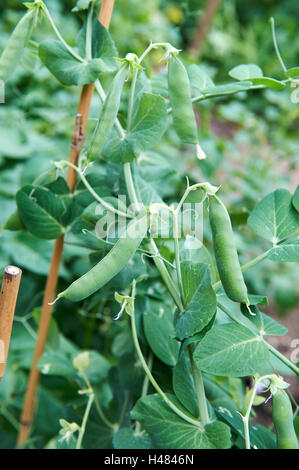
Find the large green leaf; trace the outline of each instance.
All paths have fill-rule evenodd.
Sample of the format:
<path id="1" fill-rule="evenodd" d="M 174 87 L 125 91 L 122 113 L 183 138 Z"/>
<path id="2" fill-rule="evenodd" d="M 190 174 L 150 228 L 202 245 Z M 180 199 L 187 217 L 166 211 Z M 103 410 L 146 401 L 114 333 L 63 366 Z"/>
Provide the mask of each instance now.
<path id="1" fill-rule="evenodd" d="M 78 61 L 58 40 L 48 39 L 40 43 L 39 52 L 40 58 L 44 64 L 50 71 L 62 84 L 70 86 L 73 85 L 81 85 L 93 82 L 98 78 L 100 73 L 114 72 L 116 68 L 111 65 L 111 60 L 107 61 L 101 58 L 86 60 L 83 62 Z"/>
<path id="2" fill-rule="evenodd" d="M 299 215 L 295 210 L 292 204 L 292 194 L 286 189 L 277 189 L 262 199 L 253 210 L 248 219 L 248 225 L 253 232 L 262 237 L 270 241 L 275 245 L 280 241 L 293 234 L 299 226 Z"/>
<path id="3" fill-rule="evenodd" d="M 285 72 L 287 76 L 294 79 L 299 78 L 299 67 L 294 67 L 289 69 Z"/>
<path id="4" fill-rule="evenodd" d="M 295 237 L 285 241 L 285 242 L 271 249 L 267 257 L 273 261 L 280 262 L 299 262 L 299 237 Z"/>
<path id="5" fill-rule="evenodd" d="M 269 353 L 267 347 L 262 340 L 261 336 L 257 335 L 243 326 L 238 324 L 230 323 L 228 324 L 222 324 L 214 326 L 206 335 L 195 349 L 194 355 L 194 359 L 199 368 L 204 371 L 213 374 L 221 376 L 240 377 L 254 374 L 264 367 L 267 363 L 269 359 Z"/>
<path id="6" fill-rule="evenodd" d="M 263 72 L 261 68 L 258 65 L 254 64 L 242 64 L 235 67 L 229 71 L 229 75 L 233 78 L 239 80 L 250 80 L 253 78 L 259 78 L 263 77 Z"/>
<path id="7" fill-rule="evenodd" d="M 191 87 L 194 92 L 196 96 L 200 96 L 205 89 L 209 88 L 213 88 L 214 84 L 212 80 L 203 66 L 200 66 L 196 64 L 191 64 L 187 69 Z"/>
<path id="8" fill-rule="evenodd" d="M 179 359 L 173 371 L 173 388 L 177 398 L 178 398 L 184 407 L 194 416 L 199 416 L 199 412 L 197 396 L 193 378 L 190 372 L 190 368 L 191 368 L 189 356 L 187 351 L 183 351 L 180 355 Z"/>
<path id="9" fill-rule="evenodd" d="M 250 80 L 253 85 L 262 85 L 271 88 L 280 90 L 286 86 L 284 82 L 268 77 L 264 77 L 262 69 L 258 65 L 254 64 L 242 64 L 235 67 L 229 71 L 229 75 L 233 78 L 240 80 Z"/>
<path id="10" fill-rule="evenodd" d="M 118 68 L 118 64 L 115 60 L 115 57 L 118 57 L 118 52 L 116 48 L 113 40 L 109 32 L 102 24 L 97 18 L 94 18 L 92 32 L 92 58 L 100 58 L 110 67 L 114 70 Z M 84 58 L 86 51 L 86 46 L 85 42 L 86 36 L 86 23 L 78 34 L 77 43 L 80 55 Z"/>
<path id="11" fill-rule="evenodd" d="M 297 212 L 299 212 L 299 185 L 298 185 L 294 193 L 292 201 L 293 205 Z"/>
<path id="12" fill-rule="evenodd" d="M 186 310 L 178 319 L 176 325 L 176 334 L 178 338 L 182 340 L 199 332 L 205 328 L 216 312 L 216 294 L 211 284 L 209 268 L 206 264 L 200 263 L 194 263 L 190 261 L 182 261 L 181 267 L 183 286 L 187 302 L 187 306 Z"/>
<path id="13" fill-rule="evenodd" d="M 147 433 L 142 432 L 136 434 L 131 428 L 127 427 L 123 427 L 118 430 L 115 434 L 113 438 L 113 445 L 115 449 L 154 449 L 153 444 L 150 437 Z"/>
<path id="14" fill-rule="evenodd" d="M 158 395 L 150 395 L 143 398 L 139 399 L 131 413 L 132 418 L 141 421 L 144 427 L 150 435 L 156 447 L 163 449 L 223 449 L 230 448 L 231 444 L 229 427 L 220 421 L 216 421 L 205 426 L 204 430 L 200 427 L 190 424 L 179 417 L 167 406 L 162 398 Z M 167 395 L 178 407 L 182 409 L 181 405 L 177 401 L 172 395 Z"/>
<path id="15" fill-rule="evenodd" d="M 113 161 L 131 162 L 139 153 L 152 148 L 155 144 L 159 142 L 167 127 L 168 123 L 167 107 L 165 101 L 161 96 L 148 93 L 143 93 L 133 114 L 131 127 L 130 131 L 124 139 L 115 136 L 106 146 L 105 151 L 106 158 Z"/>
<path id="16" fill-rule="evenodd" d="M 258 449 L 273 449 L 277 448 L 276 443 L 276 439 L 275 434 L 263 426 L 259 425 L 254 425 L 249 424 L 249 432 L 251 447 L 255 446 Z M 236 409 L 232 407 L 223 406 L 219 406 L 215 409 L 219 419 L 224 421 L 238 434 L 245 440 L 244 425 L 242 418 L 240 414 Z"/>
<path id="17" fill-rule="evenodd" d="M 60 237 L 64 232 L 64 228 L 60 220 L 62 215 L 65 211 L 65 207 L 60 197 L 47 189 L 43 187 L 35 187 L 31 185 L 28 185 L 19 190 L 16 196 L 17 205 L 20 216 L 25 226 L 31 233 L 40 238 L 47 239 L 54 239 Z"/>
<path id="18" fill-rule="evenodd" d="M 148 306 L 144 312 L 144 329 L 146 338 L 150 346 L 154 353 L 160 360 L 168 365 L 173 366 L 177 363 L 178 356 L 180 347 L 180 343 L 174 339 L 175 335 L 174 322 L 174 314 L 169 306 L 158 301 L 150 300 Z"/>
<path id="19" fill-rule="evenodd" d="M 287 333 L 288 329 L 283 325 L 278 322 L 267 315 L 259 311 L 257 307 L 251 304 L 251 311 L 256 315 L 251 315 L 248 311 L 247 307 L 244 305 L 242 305 L 241 308 L 243 314 L 256 326 L 258 330 L 261 335 L 267 335 L 282 336 Z"/>

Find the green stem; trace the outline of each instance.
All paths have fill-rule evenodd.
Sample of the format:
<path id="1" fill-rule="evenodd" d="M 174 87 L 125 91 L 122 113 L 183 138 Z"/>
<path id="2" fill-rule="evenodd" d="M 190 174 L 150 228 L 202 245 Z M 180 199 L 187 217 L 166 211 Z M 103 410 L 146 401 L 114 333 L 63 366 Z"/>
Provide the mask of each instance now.
<path id="1" fill-rule="evenodd" d="M 162 259 L 158 257 L 159 251 L 154 240 L 151 237 L 148 247 L 149 251 L 154 255 L 153 258 L 155 264 L 165 284 L 175 303 L 181 312 L 185 311 L 184 310 L 180 297 L 177 291 L 177 287 L 171 277 Z"/>
<path id="2" fill-rule="evenodd" d="M 42 7 L 54 31 L 60 41 L 69 53 L 78 61 L 82 63 L 86 63 L 86 60 L 84 59 L 75 52 L 66 42 L 63 38 L 55 24 L 48 9 L 46 5 L 42 2 Z"/>
<path id="3" fill-rule="evenodd" d="M 173 232 L 174 240 L 175 254 L 175 258 L 177 277 L 181 298 L 181 300 L 184 307 L 185 305 L 185 295 L 183 285 L 181 270 L 180 259 L 179 247 L 178 236 L 178 218 L 177 213 L 175 210 L 173 213 Z"/>
<path id="4" fill-rule="evenodd" d="M 88 419 L 92 404 L 94 400 L 94 395 L 92 392 L 89 396 L 88 402 L 86 407 L 82 422 L 77 442 L 76 447 L 77 450 L 81 449 L 82 441 L 85 433 L 87 421 Z"/>
<path id="5" fill-rule="evenodd" d="M 82 371 L 81 374 L 85 381 L 88 387 L 91 391 L 94 398 L 95 403 L 97 411 L 100 417 L 104 423 L 109 428 L 114 429 L 118 426 L 109 421 L 107 417 L 105 415 L 97 398 L 95 394 L 92 386 L 86 374 Z"/>
<path id="6" fill-rule="evenodd" d="M 89 6 L 87 18 L 86 35 L 86 60 L 91 60 L 92 58 L 92 23 L 94 8 L 94 2 L 92 2 Z"/>
<path id="7" fill-rule="evenodd" d="M 197 396 L 198 405 L 199 409 L 200 419 L 203 425 L 204 426 L 210 422 L 207 404 L 202 374 L 196 365 L 193 356 L 193 350 L 192 345 L 188 345 L 188 350 L 190 359 L 192 375 L 193 376 L 195 388 Z"/>
<path id="8" fill-rule="evenodd" d="M 172 402 L 162 390 L 154 378 L 145 360 L 140 347 L 137 334 L 136 328 L 134 307 L 133 306 L 131 317 L 132 334 L 133 340 L 138 357 L 147 376 L 149 380 L 157 392 L 169 407 L 172 411 L 184 420 L 197 427 L 201 427 L 201 423 L 188 416 L 175 406 Z"/>
<path id="9" fill-rule="evenodd" d="M 147 395 L 150 381 L 148 375 L 145 375 L 143 385 L 140 399 L 141 398 Z M 150 371 L 152 370 L 153 360 L 153 355 L 151 351 L 150 351 L 147 363 Z M 140 433 L 141 428 L 141 424 L 139 421 L 136 423 L 135 432 L 136 434 Z"/>
<path id="10" fill-rule="evenodd" d="M 134 184 L 131 170 L 131 166 L 129 162 L 123 164 L 123 166 L 125 179 L 127 189 L 129 197 L 131 203 L 134 204 L 136 210 L 140 205 L 140 204 L 138 200 Z"/>
<path id="11" fill-rule="evenodd" d="M 273 42 L 276 54 L 279 61 L 284 72 L 287 72 L 287 67 L 286 67 L 279 50 L 278 44 L 276 36 L 275 27 L 275 22 L 273 17 L 270 18 L 271 27 Z"/>
<path id="12" fill-rule="evenodd" d="M 110 204 L 108 203 L 98 195 L 88 182 L 83 173 L 79 168 L 70 162 L 68 161 L 63 160 L 58 163 L 64 165 L 69 166 L 77 172 L 81 179 L 83 183 L 88 190 L 99 203 L 108 210 L 124 218 L 131 217 L 128 213 L 123 212 L 116 209 Z"/>

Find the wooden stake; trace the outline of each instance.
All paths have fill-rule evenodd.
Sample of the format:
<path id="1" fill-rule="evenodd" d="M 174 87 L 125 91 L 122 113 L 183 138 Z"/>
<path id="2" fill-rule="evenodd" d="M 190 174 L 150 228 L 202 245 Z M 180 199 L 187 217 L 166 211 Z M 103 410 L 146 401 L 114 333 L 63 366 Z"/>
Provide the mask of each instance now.
<path id="1" fill-rule="evenodd" d="M 192 44 L 190 48 L 190 53 L 194 56 L 199 57 L 201 51 L 201 47 L 206 37 L 208 31 L 212 23 L 213 18 L 217 11 L 220 5 L 221 0 L 208 0 L 206 5 L 204 14 L 201 22 L 200 22 L 198 30 L 193 40 Z"/>
<path id="2" fill-rule="evenodd" d="M 61 262 L 65 238 L 61 237 L 55 241 L 50 268 L 48 275 L 44 296 L 41 315 L 33 361 L 29 377 L 21 419 L 20 428 L 17 444 L 18 446 L 24 443 L 28 439 L 30 428 L 34 413 L 37 389 L 40 375 L 37 366 L 37 362 L 44 351 L 53 307 L 48 304 L 54 300 L 59 276 L 59 270 Z M 84 139 L 86 126 L 90 104 L 94 89 L 94 83 L 83 86 L 80 98 L 74 129 L 70 154 L 70 161 L 76 166 Z M 114 4 L 114 0 L 103 0 L 99 14 L 99 20 L 108 30 L 110 23 Z M 76 172 L 70 167 L 67 176 L 67 182 L 72 192 L 76 183 Z"/>
<path id="3" fill-rule="evenodd" d="M 5 371 L 8 353 L 15 310 L 22 273 L 20 268 L 13 266 L 7 266 L 4 271 L 1 293 L 0 294 L 0 383 Z"/>

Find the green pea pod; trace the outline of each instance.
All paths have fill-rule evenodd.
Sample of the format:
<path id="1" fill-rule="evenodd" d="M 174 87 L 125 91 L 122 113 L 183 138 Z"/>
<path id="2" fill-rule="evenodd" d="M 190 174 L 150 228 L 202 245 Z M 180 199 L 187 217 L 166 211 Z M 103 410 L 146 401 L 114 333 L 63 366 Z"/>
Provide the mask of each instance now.
<path id="1" fill-rule="evenodd" d="M 273 397 L 272 407 L 272 411 L 273 421 L 275 426 L 277 441 L 277 445 L 279 449 L 298 449 L 298 440 L 295 431 L 293 421 L 293 415 L 292 406 L 289 398 L 287 393 L 283 390 L 279 389 Z"/>
<path id="2" fill-rule="evenodd" d="M 21 19 L 17 24 L 12 34 L 9 39 L 7 44 L 0 58 L 0 79 L 5 81 L 11 76 L 14 71 L 16 66 L 20 60 L 23 54 L 24 49 L 28 42 L 32 33 L 34 27 L 38 12 L 38 8 L 34 8 L 32 7 Z"/>
<path id="3" fill-rule="evenodd" d="M 147 215 L 143 216 L 131 221 L 123 235 L 105 257 L 89 271 L 71 284 L 67 289 L 59 294 L 57 298 L 65 298 L 74 301 L 79 301 L 84 299 L 98 290 L 106 284 L 121 271 L 135 253 L 146 234 L 147 228 Z"/>
<path id="4" fill-rule="evenodd" d="M 234 240 L 233 232 L 230 218 L 225 206 L 217 196 L 209 196 L 209 218 L 211 227 L 216 261 L 219 274 L 223 287 L 226 293 L 231 300 L 245 304 L 249 307 L 249 302 L 247 294 L 247 288 L 244 281 Z"/>
<path id="5" fill-rule="evenodd" d="M 102 108 L 101 114 L 92 138 L 87 154 L 88 159 L 95 151 L 97 155 L 100 156 L 111 131 L 117 116 L 120 104 L 121 94 L 126 76 L 127 70 L 127 66 L 122 66 L 111 82 L 111 85 Z"/>
<path id="6" fill-rule="evenodd" d="M 191 89 L 188 74 L 183 64 L 178 57 L 172 55 L 169 59 L 168 66 L 168 85 L 170 102 L 171 102 L 174 126 L 178 135 L 182 140 L 184 142 L 192 144 L 198 144 L 197 126 L 192 104 L 191 93 Z"/>

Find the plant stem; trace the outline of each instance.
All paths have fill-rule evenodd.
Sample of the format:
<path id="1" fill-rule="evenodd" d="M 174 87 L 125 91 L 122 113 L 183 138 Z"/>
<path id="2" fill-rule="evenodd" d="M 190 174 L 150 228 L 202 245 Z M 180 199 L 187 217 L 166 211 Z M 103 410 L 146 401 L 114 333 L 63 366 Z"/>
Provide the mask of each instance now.
<path id="1" fill-rule="evenodd" d="M 86 60 L 91 60 L 92 58 L 92 23 L 94 8 L 94 2 L 92 2 L 89 6 L 87 18 L 86 35 Z"/>
<path id="2" fill-rule="evenodd" d="M 147 395 L 149 385 L 150 381 L 149 380 L 148 375 L 145 375 L 143 385 L 140 399 L 141 398 Z M 150 351 L 147 363 L 150 371 L 152 370 L 153 360 L 153 353 Z M 135 428 L 135 432 L 136 434 L 140 433 L 141 428 L 141 424 L 138 420 Z"/>
<path id="3" fill-rule="evenodd" d="M 109 428 L 114 429 L 118 426 L 109 421 L 109 420 L 105 415 L 97 398 L 94 391 L 92 386 L 86 374 L 82 371 L 81 374 L 85 381 L 88 387 L 91 391 L 93 395 L 96 407 L 97 410 L 99 415 L 102 420 L 106 425 Z"/>
<path id="4" fill-rule="evenodd" d="M 178 289 L 171 277 L 162 259 L 158 257 L 159 251 L 154 240 L 151 237 L 148 247 L 150 252 L 154 255 L 153 259 L 158 270 L 165 284 L 175 303 L 181 312 L 185 310 L 184 309 L 180 297 L 178 294 L 177 289 Z"/>
<path id="5" fill-rule="evenodd" d="M 63 160 L 58 163 L 68 166 L 72 168 L 77 172 L 81 179 L 83 183 L 88 190 L 99 203 L 108 210 L 124 218 L 131 217 L 130 215 L 124 212 L 120 211 L 116 209 L 110 204 L 108 203 L 98 195 L 88 182 L 82 171 L 79 168 L 68 161 L 64 160 Z"/>
<path id="6" fill-rule="evenodd" d="M 83 418 L 82 424 L 81 425 L 79 434 L 76 446 L 76 450 L 81 449 L 82 442 L 86 428 L 87 421 L 88 419 L 92 404 L 94 400 L 94 394 L 92 393 L 90 393 L 88 401 Z"/>
<path id="7" fill-rule="evenodd" d="M 192 345 L 188 345 L 188 350 L 190 359 L 192 375 L 193 376 L 199 409 L 200 419 L 203 425 L 204 426 L 210 422 L 206 399 L 204 386 L 202 374 L 195 363 L 193 356 L 193 350 Z"/>
<path id="8" fill-rule="evenodd" d="M 136 328 L 135 317 L 134 306 L 133 306 L 131 318 L 132 334 L 133 340 L 138 357 L 149 380 L 157 392 L 169 407 L 172 411 L 184 420 L 197 427 L 201 427 L 201 423 L 188 416 L 184 413 L 178 408 L 172 402 L 162 390 L 154 378 L 145 360 L 140 347 L 137 334 Z"/>
<path id="9" fill-rule="evenodd" d="M 46 5 L 42 2 L 42 8 L 44 11 L 55 33 L 60 41 L 69 53 L 78 61 L 82 63 L 86 63 L 86 60 L 84 59 L 75 52 L 66 42 L 63 38 L 55 24 L 48 9 Z"/>
<path id="10" fill-rule="evenodd" d="M 279 50 L 278 44 L 276 36 L 275 27 L 275 22 L 273 17 L 270 18 L 271 27 L 273 42 L 276 54 L 279 61 L 284 72 L 287 72 L 287 67 L 286 67 Z"/>
<path id="11" fill-rule="evenodd" d="M 249 420 L 251 411 L 256 393 L 259 381 L 255 381 L 255 383 L 251 393 L 250 401 L 245 416 L 242 416 L 243 423 L 244 425 L 245 443 L 246 449 L 250 449 L 251 448 L 250 441 L 249 424 Z"/>
<path id="12" fill-rule="evenodd" d="M 183 306 L 184 308 L 185 306 L 185 295 L 183 285 L 181 270 L 180 259 L 179 247 L 178 238 L 178 218 L 177 213 L 175 210 L 173 213 L 173 234 L 174 238 L 175 256 L 177 279 L 179 287 L 181 299 Z"/>

